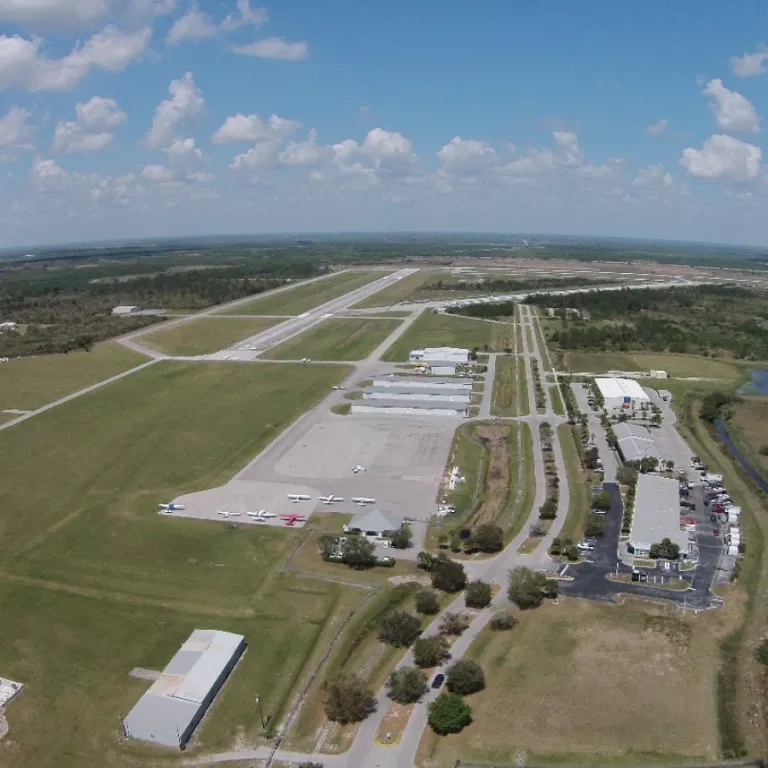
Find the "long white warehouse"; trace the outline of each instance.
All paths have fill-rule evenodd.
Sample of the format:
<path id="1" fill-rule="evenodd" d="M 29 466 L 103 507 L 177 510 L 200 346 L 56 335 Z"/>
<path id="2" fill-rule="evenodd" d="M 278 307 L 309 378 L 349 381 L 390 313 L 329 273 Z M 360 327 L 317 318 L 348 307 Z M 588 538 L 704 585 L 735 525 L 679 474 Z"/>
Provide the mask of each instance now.
<path id="1" fill-rule="evenodd" d="M 363 399 L 368 400 L 418 400 L 428 402 L 453 402 L 468 405 L 471 399 L 471 395 L 470 391 L 463 392 L 438 390 L 437 391 L 424 389 L 419 391 L 370 388 L 363 390 Z"/>
<path id="2" fill-rule="evenodd" d="M 150 688 L 140 699 L 123 721 L 125 736 L 161 745 L 182 749 L 245 649 L 246 643 L 244 636 L 222 631 L 197 629 L 193 632 Z"/>
<path id="3" fill-rule="evenodd" d="M 648 555 L 652 545 L 661 543 L 666 537 L 679 546 L 681 556 L 687 556 L 689 552 L 688 533 L 681 529 L 680 520 L 680 508 L 679 485 L 678 480 L 647 474 L 640 474 L 637 483 L 629 543 L 629 550 L 640 556 Z"/>
<path id="4" fill-rule="evenodd" d="M 431 377 L 416 377 L 385 376 L 372 379 L 373 386 L 381 388 L 384 387 L 396 389 L 405 388 L 411 390 L 415 388 L 456 390 L 461 391 L 465 390 L 471 391 L 473 383 L 471 378 Z"/>
<path id="5" fill-rule="evenodd" d="M 436 402 L 421 400 L 404 400 L 391 399 L 387 400 L 368 400 L 352 402 L 351 413 L 355 414 L 374 413 L 381 415 L 444 416 L 463 417 L 467 415 L 468 406 L 462 403 Z"/>
<path id="6" fill-rule="evenodd" d="M 649 407 L 650 399 L 638 382 L 633 379 L 614 377 L 596 377 L 595 382 L 603 397 L 606 410 L 610 413 L 618 413 L 645 409 Z"/>

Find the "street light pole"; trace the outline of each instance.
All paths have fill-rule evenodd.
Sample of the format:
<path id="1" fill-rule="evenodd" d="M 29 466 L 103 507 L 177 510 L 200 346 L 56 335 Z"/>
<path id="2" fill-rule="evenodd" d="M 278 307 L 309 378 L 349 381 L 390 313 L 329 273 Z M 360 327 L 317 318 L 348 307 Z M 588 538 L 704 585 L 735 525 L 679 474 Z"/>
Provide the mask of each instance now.
<path id="1" fill-rule="evenodd" d="M 255 698 L 256 702 L 259 706 L 259 710 L 261 723 L 262 728 L 265 729 L 269 721 L 269 717 L 265 718 L 263 712 L 260 695 L 256 695 Z"/>

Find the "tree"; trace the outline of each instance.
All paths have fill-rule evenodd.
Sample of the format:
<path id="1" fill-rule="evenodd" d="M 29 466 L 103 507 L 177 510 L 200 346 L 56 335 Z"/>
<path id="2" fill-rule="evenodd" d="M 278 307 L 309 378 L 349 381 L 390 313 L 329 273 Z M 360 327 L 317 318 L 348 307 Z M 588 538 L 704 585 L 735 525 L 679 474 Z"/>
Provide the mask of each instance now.
<path id="1" fill-rule="evenodd" d="M 420 551 L 417 555 L 417 564 L 419 568 L 428 572 L 432 571 L 436 558 L 428 552 L 424 551 Z"/>
<path id="2" fill-rule="evenodd" d="M 460 635 L 470 624 L 468 617 L 464 614 L 456 612 L 446 612 L 443 616 L 440 623 L 439 630 L 440 635 Z"/>
<path id="3" fill-rule="evenodd" d="M 375 545 L 362 535 L 348 535 L 342 546 L 342 561 L 355 570 L 362 570 L 370 568 L 376 564 Z"/>
<path id="4" fill-rule="evenodd" d="M 585 535 L 589 537 L 599 537 L 603 536 L 605 524 L 603 515 L 591 514 L 588 519 L 585 529 Z"/>
<path id="5" fill-rule="evenodd" d="M 548 579 L 542 574 L 525 567 L 519 567 L 509 572 L 508 598 L 523 610 L 538 607 L 545 597 L 552 597 L 557 595 L 557 582 Z"/>
<path id="6" fill-rule="evenodd" d="M 500 551 L 504 548 L 503 532 L 501 528 L 497 526 L 489 524 L 484 524 L 477 527 L 474 533 L 474 543 L 477 550 L 486 553 L 491 553 Z"/>
<path id="7" fill-rule="evenodd" d="M 431 590 L 425 589 L 418 592 L 415 597 L 415 605 L 417 612 L 426 615 L 433 615 L 439 612 L 440 608 L 436 593 Z"/>
<path id="8" fill-rule="evenodd" d="M 592 504 L 593 509 L 605 511 L 609 510 L 611 505 L 610 496 L 607 491 L 603 491 L 598 493 L 593 497 Z"/>
<path id="9" fill-rule="evenodd" d="M 410 525 L 404 525 L 390 537 L 391 546 L 397 549 L 405 549 L 411 546 L 411 542 L 413 535 Z"/>
<path id="10" fill-rule="evenodd" d="M 420 699 L 428 689 L 426 675 L 420 670 L 414 667 L 405 667 L 394 670 L 390 675 L 386 684 L 389 691 L 389 696 L 395 701 L 402 704 L 407 704 L 414 703 Z"/>
<path id="11" fill-rule="evenodd" d="M 340 548 L 338 538 L 331 535 L 322 535 L 318 540 L 318 547 L 321 555 L 324 560 L 329 559 L 331 555 L 334 555 Z"/>
<path id="12" fill-rule="evenodd" d="M 516 617 L 509 611 L 500 611 L 491 618 L 489 625 L 492 631 L 504 631 L 512 629 L 517 623 Z"/>
<path id="13" fill-rule="evenodd" d="M 455 693 L 443 692 L 428 706 L 428 723 L 436 733 L 443 735 L 459 732 L 472 722 L 472 716 L 471 709 L 461 696 Z"/>
<path id="14" fill-rule="evenodd" d="M 480 665 L 476 661 L 468 660 L 459 660 L 448 669 L 446 683 L 448 690 L 461 695 L 469 695 L 484 689 L 485 685 L 484 673 Z"/>
<path id="15" fill-rule="evenodd" d="M 403 611 L 395 611 L 384 616 L 379 623 L 379 640 L 395 647 L 409 647 L 421 632 L 421 621 L 415 616 Z"/>
<path id="16" fill-rule="evenodd" d="M 353 675 L 343 675 L 325 683 L 324 711 L 326 715 L 330 720 L 344 724 L 363 721 L 375 708 L 375 700 L 372 693 L 363 680 Z"/>
<path id="17" fill-rule="evenodd" d="M 447 558 L 438 558 L 437 562 L 433 565 L 431 574 L 433 587 L 449 593 L 453 593 L 461 591 L 466 586 L 466 575 L 463 566 L 459 563 L 452 561 Z"/>
<path id="18" fill-rule="evenodd" d="M 653 559 L 662 558 L 672 560 L 678 560 L 680 548 L 668 538 L 664 538 L 660 543 L 656 543 L 652 545 L 649 552 L 649 556 Z"/>
<path id="19" fill-rule="evenodd" d="M 483 608 L 490 604 L 492 596 L 491 584 L 479 580 L 468 583 L 465 594 L 465 606 L 472 608 Z"/>
<path id="20" fill-rule="evenodd" d="M 548 499 L 540 506 L 539 513 L 539 518 L 543 520 L 552 520 L 556 518 L 557 514 L 557 503 L 552 499 Z"/>
<path id="21" fill-rule="evenodd" d="M 440 664 L 444 658 L 448 655 L 449 646 L 445 638 L 441 636 L 428 636 L 430 637 L 419 638 L 414 642 L 413 647 L 414 662 L 418 667 L 427 668 L 434 667 Z"/>

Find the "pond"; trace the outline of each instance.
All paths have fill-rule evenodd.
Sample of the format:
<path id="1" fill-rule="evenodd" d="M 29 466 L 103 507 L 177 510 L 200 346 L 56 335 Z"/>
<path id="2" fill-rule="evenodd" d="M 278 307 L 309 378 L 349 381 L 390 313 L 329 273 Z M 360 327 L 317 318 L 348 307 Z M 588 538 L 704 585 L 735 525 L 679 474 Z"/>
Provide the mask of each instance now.
<path id="1" fill-rule="evenodd" d="M 751 395 L 768 395 L 768 370 L 763 369 L 753 370 L 751 380 L 743 385 L 738 390 L 738 394 Z"/>

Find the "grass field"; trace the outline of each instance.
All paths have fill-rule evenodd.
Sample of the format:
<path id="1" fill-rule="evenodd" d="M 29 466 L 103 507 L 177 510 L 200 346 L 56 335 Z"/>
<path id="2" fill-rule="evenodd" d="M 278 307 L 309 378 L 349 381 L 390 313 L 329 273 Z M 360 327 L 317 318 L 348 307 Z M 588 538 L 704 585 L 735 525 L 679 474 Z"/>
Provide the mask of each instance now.
<path id="1" fill-rule="evenodd" d="M 569 491 L 569 505 L 566 519 L 560 534 L 561 539 L 569 538 L 577 542 L 582 536 L 590 510 L 589 488 L 584 473 L 575 443 L 575 437 L 571 426 L 567 424 L 561 424 L 557 429 L 566 468 Z"/>
<path id="2" fill-rule="evenodd" d="M 764 476 L 768 476 L 768 455 L 761 453 L 761 449 L 768 450 L 768 398 L 757 396 L 741 396 L 739 403 L 729 406 L 729 410 L 732 414 L 728 424 L 729 433 L 737 440 L 740 448 L 754 465 L 760 469 Z"/>
<path id="3" fill-rule="evenodd" d="M 62 397 L 146 362 L 147 358 L 114 342 L 106 342 L 95 346 L 91 352 L 79 351 L 58 355 L 49 355 L 16 359 L 0 365 L 0 409 L 14 409 L 33 410 Z"/>
<path id="4" fill-rule="evenodd" d="M 669 354 L 621 353 L 599 353 L 568 351 L 566 357 L 567 363 L 571 371 L 602 373 L 610 370 L 633 371 L 663 370 L 668 372 L 670 376 L 683 378 L 696 377 L 732 380 L 742 375 L 736 366 L 728 362 L 705 357 Z"/>
<path id="5" fill-rule="evenodd" d="M 422 740 L 416 764 L 424 768 L 453 768 L 457 759 L 517 764 L 598 765 L 674 763 L 693 758 L 708 762 L 718 756 L 716 688 L 718 641 L 733 623 L 732 611 L 714 611 L 699 616 L 665 613 L 662 607 L 631 600 L 620 606 L 568 598 L 557 605 L 547 602 L 541 608 L 519 614 L 520 623 L 512 631 L 495 633 L 486 628 L 468 651 L 485 669 L 487 689 L 468 698 L 475 721 L 459 735 L 438 738 L 428 730 Z"/>
<path id="6" fill-rule="evenodd" d="M 395 320 L 368 319 L 360 316 L 360 318 L 330 318 L 279 345 L 261 356 L 267 359 L 288 360 L 296 360 L 308 357 L 319 360 L 339 361 L 358 360 L 365 358 L 382 342 L 399 327 L 401 321 Z"/>
<path id="7" fill-rule="evenodd" d="M 494 379 L 494 388 L 491 407 L 491 415 L 502 416 L 513 416 L 528 415 L 530 409 L 527 394 L 527 385 L 524 359 L 509 356 L 497 357 Z M 518 385 L 520 381 L 524 385 L 520 393 Z"/>
<path id="8" fill-rule="evenodd" d="M 375 294 L 354 305 L 353 309 L 360 309 L 391 306 L 407 299 L 419 289 L 434 273 L 429 270 L 420 270 L 392 284 Z"/>
<path id="9" fill-rule="evenodd" d="M 319 639 L 331 632 L 337 617 L 357 600 L 357 590 L 341 585 L 277 574 L 278 567 L 295 545 L 297 534 L 278 529 L 175 519 L 156 515 L 156 504 L 177 494 L 221 484 L 349 371 L 341 366 L 313 366 L 294 376 L 277 377 L 258 366 L 159 364 L 0 433 L 0 452 L 17 458 L 5 468 L 0 494 L 0 598 L 3 674 L 29 686 L 8 711 L 13 751 L 9 765 L 64 768 L 136 765 L 138 755 L 158 755 L 145 747 L 117 742 L 118 722 L 148 685 L 127 675 L 134 666 L 161 669 L 194 626 L 244 632 L 252 645 L 199 734 L 204 747 L 225 748 L 236 738 L 257 741 L 261 730 L 252 703 L 253 691 L 260 692 L 277 726 Z"/>
<path id="10" fill-rule="evenodd" d="M 556 415 L 565 415 L 565 410 L 559 386 L 554 385 L 549 387 L 549 392 L 553 410 Z"/>
<path id="11" fill-rule="evenodd" d="M 201 317 L 164 330 L 162 328 L 141 338 L 142 343 L 168 355 L 196 355 L 213 353 L 231 346 L 235 343 L 272 327 L 282 321 L 278 318 L 260 317 L 249 318 Z"/>
<path id="12" fill-rule="evenodd" d="M 270 315 L 298 315 L 319 306 L 387 275 L 388 271 L 378 270 L 354 271 L 343 272 L 312 283 L 298 285 L 294 288 L 275 294 L 255 299 L 238 307 L 237 314 Z"/>
<path id="13" fill-rule="evenodd" d="M 488 322 L 446 314 L 438 314 L 426 309 L 400 338 L 389 348 L 382 359 L 393 362 L 407 360 L 410 351 L 415 348 L 448 346 L 484 349 L 488 346 L 488 351 L 502 351 L 514 348 L 514 325 Z"/>

